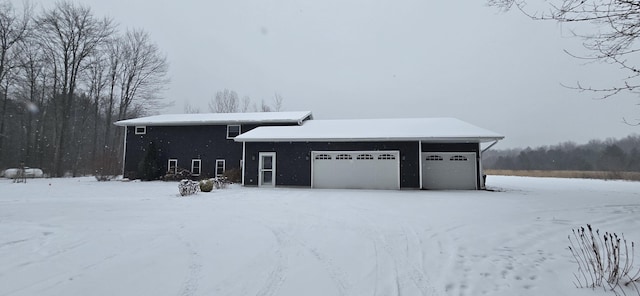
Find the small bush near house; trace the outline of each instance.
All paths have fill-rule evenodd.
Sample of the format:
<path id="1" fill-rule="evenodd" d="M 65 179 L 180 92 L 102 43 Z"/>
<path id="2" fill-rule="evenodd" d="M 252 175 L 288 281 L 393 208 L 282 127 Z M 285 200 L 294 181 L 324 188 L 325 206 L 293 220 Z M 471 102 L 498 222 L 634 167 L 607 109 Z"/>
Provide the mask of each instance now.
<path id="1" fill-rule="evenodd" d="M 117 177 L 116 175 L 112 175 L 96 174 L 95 176 L 96 180 L 102 182 L 106 181 L 110 181 L 116 178 Z"/>
<path id="2" fill-rule="evenodd" d="M 210 192 L 212 191 L 214 187 L 214 183 L 213 180 L 209 179 L 204 179 L 206 180 L 201 180 L 199 183 L 200 191 L 203 192 Z"/>
<path id="3" fill-rule="evenodd" d="M 223 176 L 221 177 L 219 177 L 211 179 L 214 183 L 215 188 L 218 189 L 226 189 L 229 184 L 232 184 Z"/>
<path id="4" fill-rule="evenodd" d="M 241 180 L 242 176 L 242 172 L 240 168 L 235 168 L 227 170 L 226 170 L 223 175 L 223 176 L 228 182 L 235 183 L 239 183 L 243 180 Z"/>
<path id="5" fill-rule="evenodd" d="M 181 180 L 178 185 L 180 195 L 183 196 L 192 195 L 197 193 L 199 189 L 199 184 L 198 182 L 185 179 L 186 180 Z"/>
<path id="6" fill-rule="evenodd" d="M 144 158 L 139 162 L 138 167 L 139 177 L 144 181 L 150 181 L 160 179 L 162 175 L 162 173 L 159 162 L 158 154 L 158 150 L 154 142 L 150 142 L 145 152 Z"/>
<path id="7" fill-rule="evenodd" d="M 192 174 L 189 170 L 181 168 L 177 168 L 176 172 L 170 171 L 166 172 L 164 176 L 163 175 L 162 180 L 167 181 L 177 181 L 185 179 L 190 179 L 192 178 Z"/>
<path id="8" fill-rule="evenodd" d="M 598 229 L 594 231 L 589 223 L 586 229 L 582 227 L 572 230 L 572 235 L 569 235 L 570 244 L 569 249 L 578 265 L 578 272 L 574 274 L 575 280 L 574 284 L 578 287 L 587 287 L 591 288 L 600 287 L 608 288 L 617 295 L 627 295 L 624 291 L 625 287 L 632 287 L 635 292 L 640 296 L 640 291 L 635 283 L 640 280 L 640 269 L 633 268 L 634 254 L 634 243 L 632 242 L 629 250 L 627 241 L 624 236 L 606 232 L 601 237 Z"/>

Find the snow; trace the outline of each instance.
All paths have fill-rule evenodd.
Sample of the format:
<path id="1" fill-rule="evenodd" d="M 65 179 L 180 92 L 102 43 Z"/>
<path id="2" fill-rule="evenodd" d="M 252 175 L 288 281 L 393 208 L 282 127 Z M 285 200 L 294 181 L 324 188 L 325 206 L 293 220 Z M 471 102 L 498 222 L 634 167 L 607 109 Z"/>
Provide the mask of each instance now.
<path id="1" fill-rule="evenodd" d="M 370 141 L 389 140 L 393 141 L 416 140 L 439 141 L 460 141 L 483 142 L 499 140 L 505 137 L 501 135 L 455 118 L 390 118 L 388 119 L 354 119 L 332 120 L 312 120 L 306 121 L 300 126 L 265 126 L 254 129 L 235 138 L 236 141 L 324 141 Z"/>
<path id="2" fill-rule="evenodd" d="M 0 295 L 484 295 L 614 295 L 600 290 L 574 288 L 572 280 L 576 267 L 567 249 L 570 230 L 589 223 L 602 230 L 624 233 L 629 240 L 640 242 L 640 182 L 488 176 L 488 187 L 497 191 L 341 190 L 232 187 L 187 197 L 178 196 L 177 182 L 97 182 L 94 178 L 30 179 L 25 183 L 16 184 L 7 179 L 0 179 Z"/>
<path id="3" fill-rule="evenodd" d="M 160 125 L 166 126 L 189 125 L 207 125 L 218 124 L 241 123 L 300 123 L 308 117 L 312 116 L 311 111 L 292 111 L 290 112 L 258 112 L 236 113 L 213 113 L 191 114 L 168 114 L 151 116 L 119 121 L 114 124 L 121 126 Z"/>

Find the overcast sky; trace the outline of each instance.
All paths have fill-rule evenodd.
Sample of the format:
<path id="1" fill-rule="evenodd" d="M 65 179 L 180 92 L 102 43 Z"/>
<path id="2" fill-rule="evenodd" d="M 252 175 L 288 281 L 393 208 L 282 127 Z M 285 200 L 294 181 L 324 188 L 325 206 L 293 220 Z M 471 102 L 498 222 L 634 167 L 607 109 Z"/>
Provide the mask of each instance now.
<path id="1" fill-rule="evenodd" d="M 640 118 L 639 98 L 629 93 L 605 100 L 596 100 L 593 94 L 579 92 L 562 87 L 560 83 L 608 86 L 620 81 L 623 73 L 614 68 L 599 64 L 587 64 L 564 53 L 565 49 L 578 53 L 582 52 L 580 40 L 568 37 L 568 30 L 554 23 L 531 21 L 517 11 L 504 14 L 478 0 L 454 1 L 394 0 L 227 0 L 223 1 L 111 0 L 81 0 L 77 2 L 90 6 L 96 16 L 109 16 L 119 23 L 122 31 L 128 28 L 144 28 L 169 59 L 171 81 L 164 96 L 175 104 L 160 113 L 184 113 L 185 102 L 207 113 L 207 103 L 219 90 L 230 89 L 257 102 L 272 100 L 275 91 L 284 98 L 283 111 L 311 110 L 316 119 L 414 117 L 455 117 L 507 136 L 496 148 L 509 148 L 558 144 L 565 141 L 584 143 L 591 139 L 620 138 L 640 131 L 640 127 L 628 126 L 621 121 Z M 51 1 L 39 0 L 40 6 Z"/>

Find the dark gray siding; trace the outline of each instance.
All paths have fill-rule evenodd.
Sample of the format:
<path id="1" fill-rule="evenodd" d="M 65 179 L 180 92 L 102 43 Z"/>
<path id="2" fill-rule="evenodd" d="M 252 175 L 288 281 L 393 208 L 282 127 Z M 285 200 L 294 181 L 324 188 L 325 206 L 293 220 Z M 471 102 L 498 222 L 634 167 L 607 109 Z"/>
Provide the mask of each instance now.
<path id="1" fill-rule="evenodd" d="M 422 152 L 476 152 L 476 155 L 479 156 L 480 148 L 479 143 L 422 143 Z"/>
<path id="2" fill-rule="evenodd" d="M 178 167 L 190 170 L 192 159 L 201 159 L 201 177 L 215 176 L 215 159 L 225 159 L 227 170 L 240 167 L 240 161 L 242 154 L 242 144 L 226 138 L 226 125 L 223 126 L 147 126 L 145 135 L 135 135 L 133 127 L 127 127 L 127 143 L 125 161 L 125 177 L 133 177 L 138 169 L 138 165 L 144 156 L 146 150 L 153 141 L 158 149 L 159 164 L 163 172 L 168 170 L 168 159 L 177 159 Z"/>
<path id="3" fill-rule="evenodd" d="M 225 160 L 226 170 L 240 169 L 240 161 L 242 157 L 242 143 L 236 142 L 232 139 L 227 139 L 227 124 L 222 125 L 182 126 L 146 126 L 146 135 L 135 135 L 135 126 L 127 127 L 124 176 L 128 178 L 136 178 L 138 166 L 151 142 L 154 142 L 158 149 L 159 165 L 165 173 L 168 169 L 168 159 L 178 159 L 178 167 L 191 170 L 191 159 L 201 159 L 201 173 L 200 178 L 215 176 L 215 161 L 220 158 Z M 242 133 L 247 132 L 259 126 L 279 125 L 296 125 L 293 123 L 269 123 L 265 124 L 240 124 Z"/>
<path id="4" fill-rule="evenodd" d="M 246 142 L 246 149 L 245 172 L 244 185 L 257 185 L 258 173 L 258 152 L 276 152 L 276 185 L 283 186 L 311 186 L 311 151 L 325 151 L 396 150 L 400 151 L 400 188 L 419 188 L 419 147 L 418 142 L 274 142 Z"/>

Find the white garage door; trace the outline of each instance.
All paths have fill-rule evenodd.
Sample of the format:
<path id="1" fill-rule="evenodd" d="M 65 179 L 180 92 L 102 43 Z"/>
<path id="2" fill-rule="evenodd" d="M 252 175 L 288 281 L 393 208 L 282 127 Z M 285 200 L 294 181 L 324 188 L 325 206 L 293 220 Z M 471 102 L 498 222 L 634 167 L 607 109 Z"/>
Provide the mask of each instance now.
<path id="1" fill-rule="evenodd" d="M 399 151 L 312 151 L 312 187 L 317 188 L 338 188 L 361 189 L 400 189 L 400 176 Z"/>
<path id="2" fill-rule="evenodd" d="M 428 189 L 477 189 L 477 179 L 476 156 L 475 152 L 422 152 L 422 170 L 423 188 Z"/>

